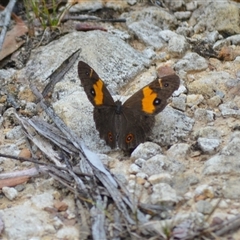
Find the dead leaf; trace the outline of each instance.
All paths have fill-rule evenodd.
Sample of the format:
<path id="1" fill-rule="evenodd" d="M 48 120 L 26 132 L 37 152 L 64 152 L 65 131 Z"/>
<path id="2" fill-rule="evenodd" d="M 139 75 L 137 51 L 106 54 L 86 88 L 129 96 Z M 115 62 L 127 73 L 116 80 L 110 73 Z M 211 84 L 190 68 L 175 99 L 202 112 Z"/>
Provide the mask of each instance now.
<path id="1" fill-rule="evenodd" d="M 25 40 L 24 40 L 20 38 L 28 32 L 28 28 L 22 20 L 22 19 L 13 13 L 12 12 L 12 17 L 16 23 L 16 25 L 9 31 L 7 33 L 3 43 L 2 49 L 0 52 L 0 61 L 17 50 L 18 48 L 24 44 Z M 0 6 L 0 10 L 2 10 L 5 8 L 1 7 Z"/>

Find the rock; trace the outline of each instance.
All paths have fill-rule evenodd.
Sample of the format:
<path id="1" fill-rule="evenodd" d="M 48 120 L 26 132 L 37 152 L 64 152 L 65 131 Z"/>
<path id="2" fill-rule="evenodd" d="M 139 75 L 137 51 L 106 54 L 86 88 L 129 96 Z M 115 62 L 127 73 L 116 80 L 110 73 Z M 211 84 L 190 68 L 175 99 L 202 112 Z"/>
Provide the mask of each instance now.
<path id="1" fill-rule="evenodd" d="M 213 207 L 210 202 L 203 200 L 201 200 L 197 202 L 196 205 L 196 210 L 201 213 L 205 215 L 210 214 L 212 212 L 213 208 Z"/>
<path id="2" fill-rule="evenodd" d="M 215 115 L 213 111 L 208 110 L 200 108 L 199 108 L 195 110 L 194 115 L 195 120 L 205 122 L 213 122 L 215 119 Z"/>
<path id="3" fill-rule="evenodd" d="M 144 49 L 143 53 L 148 59 L 152 59 L 156 58 L 157 55 L 156 54 L 154 50 L 152 49 L 154 48 L 149 47 L 145 49 Z"/>
<path id="4" fill-rule="evenodd" d="M 54 207 L 56 208 L 58 212 L 66 211 L 68 209 L 68 205 L 64 202 L 62 201 L 58 201 L 54 203 Z"/>
<path id="5" fill-rule="evenodd" d="M 186 100 L 187 98 L 185 94 L 183 94 L 178 97 L 174 97 L 172 98 L 172 102 L 171 106 L 176 109 L 183 111 L 187 110 L 186 109 Z"/>
<path id="6" fill-rule="evenodd" d="M 66 58 L 79 49 L 82 49 L 80 59 L 89 63 L 104 81 L 108 86 L 109 89 L 114 91 L 122 85 L 125 84 L 127 79 L 132 79 L 139 71 L 143 70 L 145 66 L 149 65 L 149 60 L 141 53 L 132 48 L 132 47 L 114 35 L 101 31 L 91 31 L 87 32 L 73 32 L 64 36 L 56 41 L 52 42 L 46 46 L 41 47 L 31 55 L 31 59 L 27 64 L 25 68 L 18 72 L 18 80 L 27 78 L 31 79 L 32 83 L 37 86 L 46 84 L 46 80 L 57 67 L 59 67 Z M 62 89 L 59 93 L 60 98 L 65 93 L 64 97 L 69 93 L 76 92 L 76 87 L 80 86 L 80 81 L 77 76 L 77 65 L 78 61 L 76 61 L 70 71 L 67 72 L 61 82 L 57 84 L 67 84 L 69 88 L 68 93 Z M 114 52 L 113 57 L 110 62 L 108 56 L 112 54 Z M 127 57 L 129 61 L 125 61 Z M 100 49 L 99 46 L 103 46 Z M 38 69 L 36 71 L 32 69 Z"/>
<path id="7" fill-rule="evenodd" d="M 212 1 L 209 3 L 205 2 L 207 3 L 204 4 L 198 9 L 194 11 L 191 18 L 189 22 L 191 26 L 195 25 L 194 28 L 196 33 L 199 33 L 200 31 L 204 31 L 205 29 L 209 31 L 216 30 L 221 34 L 227 36 L 240 33 L 239 18 L 239 11 L 238 6 L 230 2 L 226 1 L 216 2 L 217 1 Z"/>
<path id="8" fill-rule="evenodd" d="M 171 175 L 168 173 L 159 173 L 161 174 L 157 174 L 151 175 L 148 179 L 148 180 L 152 185 L 157 184 L 162 182 L 165 183 L 170 184 L 172 179 Z"/>
<path id="9" fill-rule="evenodd" d="M 141 10 L 135 11 L 131 11 L 127 13 L 124 13 L 120 16 L 127 19 L 127 23 L 126 21 L 127 26 L 132 23 L 134 22 L 143 21 L 147 22 L 161 28 L 167 29 L 171 29 L 177 24 L 177 20 L 174 15 L 173 15 L 161 8 L 153 7 L 148 7 Z"/>
<path id="10" fill-rule="evenodd" d="M 230 179 L 225 182 L 224 182 L 222 191 L 223 195 L 224 198 L 229 199 L 239 199 L 240 197 L 239 180 L 240 180 L 239 178 L 237 179 Z"/>
<path id="11" fill-rule="evenodd" d="M 224 71 L 218 71 L 214 72 L 207 72 L 204 74 L 198 79 L 188 84 L 188 89 L 190 93 L 198 94 L 202 94 L 203 96 L 207 98 L 211 98 L 217 95 L 222 99 L 227 92 L 230 90 L 226 88 L 226 83 L 231 79 L 231 75 L 228 73 Z M 219 89 L 220 90 L 222 91 L 220 93 Z"/>
<path id="12" fill-rule="evenodd" d="M 202 199 L 211 198 L 211 200 L 214 196 L 214 191 L 212 187 L 206 184 L 202 184 L 204 185 L 199 185 L 195 190 L 194 192 L 194 196 L 196 199 L 200 197 L 201 195 L 202 197 Z"/>
<path id="13" fill-rule="evenodd" d="M 202 57 L 196 53 L 192 52 L 189 52 L 180 60 L 176 63 L 175 63 L 174 67 L 177 71 L 182 70 L 187 71 L 185 72 L 198 71 L 204 70 L 208 68 L 208 62 Z"/>
<path id="14" fill-rule="evenodd" d="M 31 151 L 27 148 L 23 148 L 20 152 L 18 156 L 19 157 L 27 158 L 31 158 L 32 156 Z"/>
<path id="15" fill-rule="evenodd" d="M 221 132 L 217 129 L 219 128 L 208 126 L 207 127 L 203 127 L 199 129 L 197 129 L 197 130 L 194 134 L 195 138 L 201 137 L 206 138 L 219 139 L 221 136 Z"/>
<path id="16" fill-rule="evenodd" d="M 219 139 L 200 138 L 198 138 L 197 143 L 199 148 L 205 153 L 212 154 L 217 151 L 221 143 L 221 140 Z"/>
<path id="17" fill-rule="evenodd" d="M 134 22 L 129 25 L 128 26 L 128 27 L 138 38 L 148 46 L 151 46 L 158 50 L 164 47 L 166 44 L 161 38 L 159 35 L 159 31 L 161 31 L 162 30 L 158 27 L 145 21 L 141 21 L 137 22 Z"/>
<path id="18" fill-rule="evenodd" d="M 2 191 L 7 198 L 11 201 L 15 199 L 18 195 L 18 193 L 16 189 L 11 187 L 4 187 L 3 186 Z"/>
<path id="19" fill-rule="evenodd" d="M 216 108 L 221 103 L 221 99 L 220 96 L 216 95 L 217 96 L 214 96 L 211 98 L 207 100 L 208 105 L 213 108 Z"/>
<path id="20" fill-rule="evenodd" d="M 183 56 L 189 47 L 189 45 L 184 36 L 178 35 L 171 38 L 170 39 L 168 43 L 168 52 L 174 57 L 179 57 Z"/>
<path id="21" fill-rule="evenodd" d="M 147 160 L 141 158 L 137 158 L 135 161 L 135 164 L 139 166 L 140 167 L 142 167 L 143 163 Z"/>
<path id="22" fill-rule="evenodd" d="M 238 174 L 240 173 L 239 162 L 238 158 L 235 156 L 229 156 L 219 155 L 215 155 L 205 162 L 203 170 L 203 174 L 206 175 L 226 174 Z"/>
<path id="23" fill-rule="evenodd" d="M 175 110 L 167 106 L 162 112 L 155 117 L 156 121 L 154 128 L 150 137 L 157 143 L 158 143 L 163 146 L 166 145 L 168 146 L 173 144 L 177 142 L 179 140 L 177 139 L 182 139 L 188 136 L 188 135 L 192 129 L 194 122 L 194 120 L 190 118 L 183 113 L 177 110 Z"/>
<path id="24" fill-rule="evenodd" d="M 175 12 L 174 14 L 177 19 L 181 20 L 185 20 L 190 18 L 191 14 L 191 12 L 189 11 L 183 11 L 179 12 Z"/>
<path id="25" fill-rule="evenodd" d="M 135 164 L 131 164 L 130 168 L 129 169 L 129 173 L 131 174 L 135 174 L 139 172 L 140 172 L 140 167 L 139 166 Z"/>
<path id="26" fill-rule="evenodd" d="M 143 172 L 149 176 L 156 174 L 158 174 L 164 172 L 164 170 L 165 162 L 169 162 L 168 161 L 167 157 L 161 154 L 157 154 L 149 159 L 143 163 L 141 170 Z"/>
<path id="27" fill-rule="evenodd" d="M 175 173 L 179 171 L 183 171 L 185 167 L 183 167 L 185 166 L 176 160 L 172 159 L 171 160 L 166 157 L 166 156 L 161 154 L 157 154 L 149 159 L 143 163 L 141 170 L 143 172 L 149 176 L 151 176 L 155 174 L 158 174 L 163 173 L 167 171 L 170 172 Z"/>
<path id="28" fill-rule="evenodd" d="M 16 126 L 14 127 L 7 132 L 5 136 L 7 139 L 19 139 L 24 136 L 25 136 L 22 130 L 22 127 L 20 126 Z"/>
<path id="29" fill-rule="evenodd" d="M 162 152 L 162 150 L 160 146 L 158 144 L 150 142 L 147 142 L 139 144 L 137 148 L 132 152 L 131 157 L 131 158 L 135 159 L 139 159 L 139 158 L 147 160 L 148 159 Z"/>
<path id="30" fill-rule="evenodd" d="M 238 156 L 238 155 L 240 151 L 240 135 L 239 137 L 237 133 L 240 133 L 238 132 L 236 132 L 236 133 L 232 135 L 230 140 L 226 146 L 222 149 L 221 154 L 227 156 Z"/>
<path id="31" fill-rule="evenodd" d="M 171 206 L 175 204 L 181 200 L 181 197 L 177 196 L 176 191 L 167 184 L 165 183 L 160 183 L 153 185 L 153 189 L 152 187 L 153 192 L 150 197 L 151 199 L 151 203 L 154 204 L 162 204 L 166 205 Z"/>
<path id="32" fill-rule="evenodd" d="M 167 152 L 167 156 L 171 159 L 182 160 L 187 160 L 187 157 L 190 151 L 190 145 L 186 143 L 177 143 L 170 147 Z"/>
<path id="33" fill-rule="evenodd" d="M 240 172 L 239 161 L 238 154 L 239 156 L 240 146 L 240 134 L 239 132 L 235 132 L 232 136 L 230 140 L 220 153 L 214 156 L 205 162 L 203 172 L 203 174 L 208 175 L 228 173 L 229 174 L 239 174 Z"/>
<path id="34" fill-rule="evenodd" d="M 204 97 L 200 94 L 188 94 L 187 97 L 187 106 L 191 107 L 194 106 L 198 106 L 204 99 Z"/>
<path id="35" fill-rule="evenodd" d="M 127 0 L 127 3 L 132 6 L 133 4 L 134 6 L 137 2 L 137 0 Z"/>
<path id="36" fill-rule="evenodd" d="M 198 6 L 198 2 L 196 1 L 189 1 L 191 2 L 187 2 L 186 5 L 186 9 L 187 11 L 191 11 L 195 10 Z"/>
<path id="37" fill-rule="evenodd" d="M 159 32 L 159 35 L 165 42 L 169 42 L 170 39 L 175 37 L 180 36 L 174 32 L 170 30 L 163 30 Z"/>
<path id="38" fill-rule="evenodd" d="M 219 108 L 221 112 L 222 116 L 227 118 L 230 117 L 238 118 L 239 120 L 240 116 L 240 110 L 239 110 L 237 105 L 233 102 L 229 102 L 219 105 Z"/>

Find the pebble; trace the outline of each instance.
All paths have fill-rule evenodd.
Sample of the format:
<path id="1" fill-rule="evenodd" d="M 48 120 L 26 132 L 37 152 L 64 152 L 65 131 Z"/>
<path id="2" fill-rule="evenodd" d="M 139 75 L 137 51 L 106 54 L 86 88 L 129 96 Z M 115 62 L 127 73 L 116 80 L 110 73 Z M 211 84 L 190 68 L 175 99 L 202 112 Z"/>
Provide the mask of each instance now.
<path id="1" fill-rule="evenodd" d="M 214 191 L 212 187 L 206 184 L 202 184 L 204 185 L 200 185 L 195 189 L 194 193 L 194 197 L 197 198 L 200 196 L 203 196 L 205 200 L 206 197 L 207 198 L 211 198 L 211 200 L 214 196 Z"/>
<path id="2" fill-rule="evenodd" d="M 131 157 L 131 158 L 136 159 L 140 158 L 146 160 L 162 152 L 162 151 L 161 147 L 157 144 L 152 142 L 144 142 L 146 143 L 139 144 L 137 148 L 132 152 Z"/>
<path id="3" fill-rule="evenodd" d="M 208 68 L 208 64 L 207 60 L 196 53 L 192 52 L 190 52 L 188 53 L 174 65 L 175 69 L 179 71 L 179 70 L 183 70 L 187 72 L 195 71 L 199 71 L 204 70 Z"/>
<path id="4" fill-rule="evenodd" d="M 206 123 L 213 122 L 215 119 L 215 115 L 213 111 L 208 110 L 200 108 L 199 108 L 195 110 L 194 114 L 194 118 L 199 121 L 204 122 L 208 122 Z"/>
<path id="5" fill-rule="evenodd" d="M 161 174 L 157 174 L 151 175 L 148 179 L 148 180 L 152 185 L 157 184 L 161 182 L 167 183 L 170 184 L 172 179 L 171 175 L 168 173 L 159 173 Z"/>
<path id="6" fill-rule="evenodd" d="M 128 26 L 129 29 L 143 42 L 148 46 L 151 46 L 158 50 L 164 47 L 165 46 L 165 42 L 161 39 L 158 33 L 161 29 L 155 25 L 148 23 L 150 22 L 142 21 L 138 21 L 140 22 L 135 22 L 129 25 Z"/>
<path id="7" fill-rule="evenodd" d="M 173 145 L 168 149 L 167 154 L 167 156 L 171 159 L 183 160 L 187 160 L 187 157 L 190 151 L 190 147 L 191 147 L 189 144 L 185 143 L 178 143 Z"/>
<path id="8" fill-rule="evenodd" d="M 218 139 L 199 138 L 198 137 L 197 143 L 199 147 L 203 152 L 204 153 L 212 154 L 217 151 L 221 143 L 222 142 Z"/>
<path id="9" fill-rule="evenodd" d="M 168 42 L 168 52 L 174 57 L 179 57 L 183 56 L 189 47 L 189 45 L 187 41 L 184 36 L 179 35 L 172 37 Z"/>
<path id="10" fill-rule="evenodd" d="M 175 204 L 181 200 L 181 199 L 177 194 L 176 192 L 169 184 L 165 183 L 160 183 L 153 185 L 153 189 L 152 187 L 153 192 L 150 197 L 151 199 L 151 203 L 154 204 L 162 204 L 166 205 L 171 206 Z"/>
<path id="11" fill-rule="evenodd" d="M 131 164 L 129 168 L 129 173 L 131 174 L 135 174 L 139 172 L 140 171 L 140 167 L 139 166 L 135 164 Z"/>
<path id="12" fill-rule="evenodd" d="M 22 127 L 20 126 L 16 126 L 14 127 L 7 132 L 6 132 L 5 136 L 6 138 L 11 140 L 14 139 L 19 139 L 24 136 L 24 134 L 22 130 Z"/>
<path id="13" fill-rule="evenodd" d="M 203 200 L 201 200 L 197 202 L 195 206 L 196 206 L 196 210 L 201 213 L 205 215 L 210 214 L 212 212 L 213 208 L 213 207 L 210 202 Z"/>
<path id="14" fill-rule="evenodd" d="M 3 194 L 4 192 L 5 197 L 9 199 L 11 201 L 17 198 L 18 194 L 18 192 L 15 188 L 9 187 L 3 187 L 2 190 Z"/>
<path id="15" fill-rule="evenodd" d="M 188 97 L 187 98 L 186 102 L 187 106 L 192 107 L 192 106 L 196 106 L 203 102 L 204 98 L 203 95 L 199 94 L 190 94 L 186 96 Z"/>
<path id="16" fill-rule="evenodd" d="M 176 109 L 183 111 L 187 110 L 186 109 L 186 98 L 187 98 L 185 94 L 183 94 L 178 97 L 173 97 L 171 106 Z"/>

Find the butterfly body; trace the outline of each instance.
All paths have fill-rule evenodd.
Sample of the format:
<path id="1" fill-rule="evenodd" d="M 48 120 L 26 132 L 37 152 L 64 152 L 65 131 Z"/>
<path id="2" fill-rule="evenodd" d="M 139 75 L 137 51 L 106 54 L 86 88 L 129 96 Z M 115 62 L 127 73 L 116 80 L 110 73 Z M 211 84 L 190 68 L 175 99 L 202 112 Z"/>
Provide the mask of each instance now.
<path id="1" fill-rule="evenodd" d="M 100 137 L 105 140 L 108 145 L 112 148 L 118 147 L 124 150 L 134 149 L 138 144 L 144 142 L 151 131 L 155 121 L 154 116 L 165 108 L 167 104 L 167 99 L 171 96 L 174 91 L 178 89 L 180 81 L 177 75 L 174 74 L 157 79 L 152 82 L 138 91 L 123 103 L 119 100 L 115 102 L 103 82 L 92 68 L 84 62 L 80 61 L 78 65 L 78 74 L 84 89 L 90 101 L 94 107 L 94 120 L 96 125 L 96 129 L 99 131 Z"/>

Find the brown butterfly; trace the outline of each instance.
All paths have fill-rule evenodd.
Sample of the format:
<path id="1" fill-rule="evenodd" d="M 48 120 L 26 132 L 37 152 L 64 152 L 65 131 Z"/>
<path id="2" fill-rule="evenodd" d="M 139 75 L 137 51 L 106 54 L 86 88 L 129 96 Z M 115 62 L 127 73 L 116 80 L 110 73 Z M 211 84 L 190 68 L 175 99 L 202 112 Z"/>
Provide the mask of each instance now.
<path id="1" fill-rule="evenodd" d="M 82 61 L 79 61 L 78 66 L 78 74 L 85 92 L 89 100 L 94 105 L 94 119 L 96 127 L 100 134 L 100 137 L 105 140 L 108 145 L 112 148 L 118 147 L 124 150 L 133 149 L 146 140 L 147 136 L 150 134 L 156 118 L 154 116 L 163 110 L 167 104 L 167 99 L 171 96 L 174 91 L 178 89 L 180 83 L 180 79 L 176 74 L 172 74 L 158 78 L 138 91 L 134 94 L 122 104 L 122 102 L 118 100 L 114 102 L 112 97 L 105 85 L 96 72 L 86 63 Z"/>

